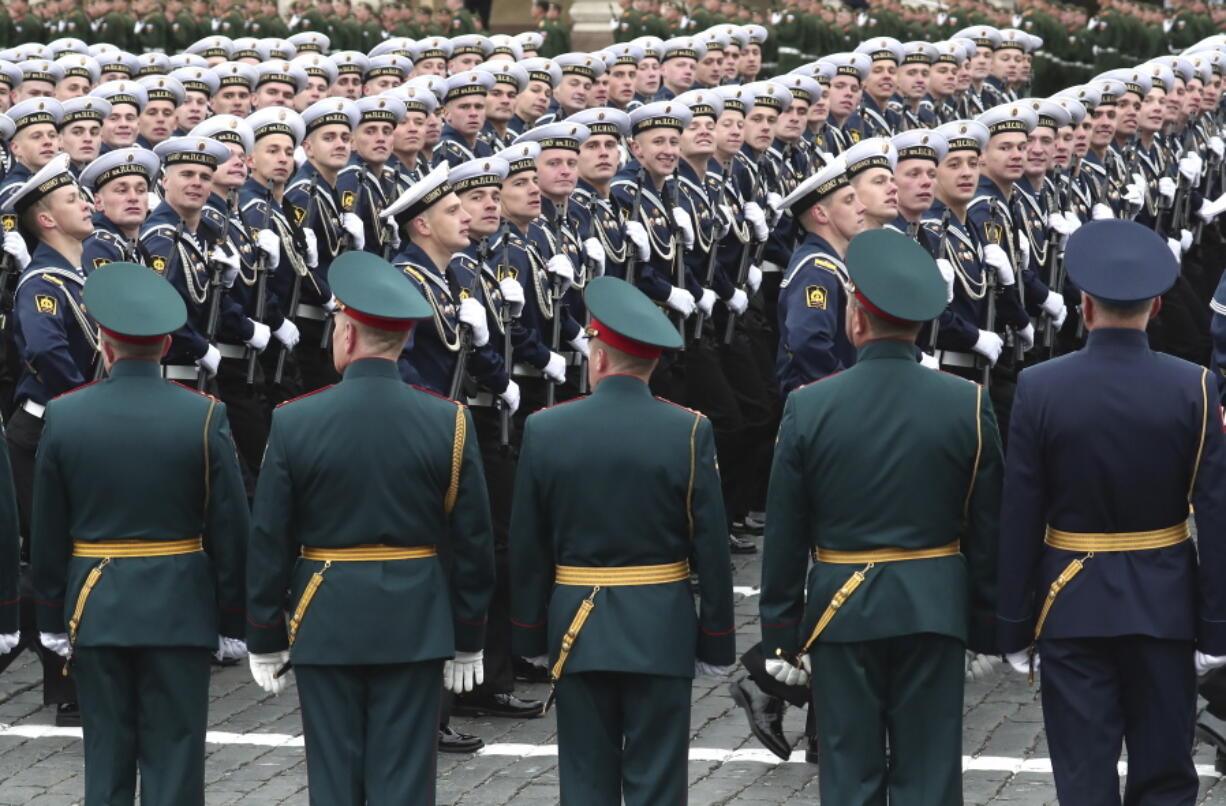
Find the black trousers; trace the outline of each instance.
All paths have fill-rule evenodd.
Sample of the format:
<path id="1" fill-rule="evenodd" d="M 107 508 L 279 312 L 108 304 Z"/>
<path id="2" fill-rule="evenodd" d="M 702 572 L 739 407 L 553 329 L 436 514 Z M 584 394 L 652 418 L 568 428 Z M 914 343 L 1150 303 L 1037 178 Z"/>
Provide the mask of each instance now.
<path id="1" fill-rule="evenodd" d="M 34 652 L 39 659 L 43 675 L 43 705 L 55 705 L 78 702 L 74 677 L 64 675 L 65 662 L 60 656 L 42 646 L 39 638 L 31 567 L 23 563 L 19 581 L 20 598 L 19 612 L 21 637 L 18 646 L 5 655 L 0 655 L 0 675 L 26 650 Z"/>
<path id="2" fill-rule="evenodd" d="M 23 557 L 29 558 L 30 521 L 32 506 L 35 461 L 38 446 L 45 422 L 19 407 L 14 412 L 6 427 L 6 438 L 18 507 L 20 532 L 23 537 Z"/>
<path id="3" fill-rule="evenodd" d="M 283 361 L 279 357 L 287 351 L 282 344 L 275 341 L 259 356 L 265 381 L 265 394 L 270 408 L 288 400 L 298 397 L 303 393 L 303 386 L 295 350 L 289 350 Z M 281 377 L 277 381 L 276 370 L 279 361 L 282 365 Z M 300 325 L 300 319 L 294 322 Z"/>
<path id="4" fill-rule="evenodd" d="M 249 499 L 254 495 L 254 484 L 263 456 L 271 423 L 270 408 L 263 394 L 263 370 L 257 359 L 253 385 L 246 384 L 247 361 L 243 359 L 222 358 L 216 379 L 220 398 L 226 405 L 226 411 L 231 430 L 243 468 Z"/>
<path id="5" fill-rule="evenodd" d="M 339 382 L 340 378 L 333 365 L 331 343 L 323 344 L 326 322 L 307 318 L 299 318 L 295 320 L 300 330 L 300 340 L 295 350 L 302 386 L 302 394 Z"/>

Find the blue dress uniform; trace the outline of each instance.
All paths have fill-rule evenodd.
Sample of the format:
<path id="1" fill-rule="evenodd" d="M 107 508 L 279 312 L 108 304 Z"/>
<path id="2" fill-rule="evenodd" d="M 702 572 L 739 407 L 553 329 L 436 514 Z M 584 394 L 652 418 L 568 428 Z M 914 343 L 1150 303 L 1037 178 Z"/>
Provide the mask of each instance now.
<path id="1" fill-rule="evenodd" d="M 493 155 L 495 150 L 488 141 L 475 136 L 471 146 L 460 133 L 449 124 L 444 124 L 439 141 L 434 150 L 432 163 L 436 166 L 444 161 L 452 168 L 464 162 L 480 157 Z M 462 98 L 479 95 L 483 100 L 495 81 L 492 74 L 483 70 L 473 70 L 450 76 L 446 81 L 446 91 L 444 97 L 444 104 Z"/>
<path id="2" fill-rule="evenodd" d="M 210 654 L 219 648 L 219 637 L 238 638 L 243 628 L 243 563 L 249 525 L 246 504 L 223 403 L 160 378 L 156 359 L 115 362 L 107 378 L 50 402 L 36 469 L 32 555 L 40 632 L 58 634 L 69 647 L 83 714 L 87 804 L 132 804 L 135 799 L 138 767 L 142 802 L 203 806 Z M 184 302 L 167 282 L 143 266 L 116 262 L 88 279 L 83 298 L 102 329 L 117 342 L 157 343 L 186 319 Z"/>
<path id="3" fill-rule="evenodd" d="M 151 150 L 135 147 L 115 149 L 97 158 L 83 168 L 79 175 L 79 182 L 84 189 L 96 196 L 98 190 L 110 182 L 122 178 L 144 179 L 149 190 L 153 188 L 152 177 L 156 175 L 160 166 L 159 158 Z M 147 263 L 136 240 L 125 235 L 115 223 L 102 213 L 94 213 L 94 230 L 83 243 L 82 267 L 87 273 L 113 262 Z"/>
<path id="4" fill-rule="evenodd" d="M 382 216 L 383 211 L 394 198 L 394 171 L 385 164 L 373 169 L 355 150 L 347 167 L 342 170 L 347 185 L 356 186 L 356 199 L 352 210 L 364 223 L 364 250 L 390 260 L 393 256 L 395 238 L 392 227 L 388 226 Z M 358 125 L 374 122 L 388 124 L 394 129 L 405 117 L 405 106 L 398 98 L 386 96 L 360 98 L 356 103 L 360 116 Z"/>
<path id="5" fill-rule="evenodd" d="M 686 802 L 690 693 L 697 662 L 724 667 L 734 660 L 734 641 L 730 565 L 712 433 L 704 416 L 652 396 L 646 383 L 637 377 L 613 375 L 599 380 L 592 394 L 529 417 L 517 478 L 511 529 L 513 640 L 517 654 L 552 662 L 551 673 L 557 684 L 560 803 L 578 806 L 646 805 Z M 680 347 L 679 333 L 642 293 L 614 278 L 596 278 L 586 291 L 595 339 L 643 358 L 658 357 L 661 347 Z M 699 577 L 699 613 L 686 583 L 691 562 Z M 568 440 L 568 451 L 554 450 L 558 439 Z"/>
<path id="6" fill-rule="evenodd" d="M 1085 349 L 1025 370 L 1020 376 L 1014 407 L 1002 510 L 998 620 L 1001 650 L 1016 654 L 1037 643 L 1046 731 L 1060 801 L 1094 806 L 1120 803 L 1117 765 L 1122 741 L 1130 752 L 1124 803 L 1185 804 L 1195 801 L 1198 783 L 1191 755 L 1196 704 L 1194 649 L 1212 656 L 1226 655 L 1226 602 L 1220 589 L 1226 563 L 1221 531 L 1226 523 L 1226 454 L 1219 405 L 1206 369 L 1150 350 L 1143 330 L 1092 326 Z M 1136 306 L 1161 295 L 1175 282 L 1177 267 L 1163 240 L 1137 223 L 1112 220 L 1088 223 L 1071 236 L 1066 253 L 1070 279 L 1093 299 Z M 1190 541 L 1187 522 L 1191 508 L 1197 521 L 1197 544 Z"/>

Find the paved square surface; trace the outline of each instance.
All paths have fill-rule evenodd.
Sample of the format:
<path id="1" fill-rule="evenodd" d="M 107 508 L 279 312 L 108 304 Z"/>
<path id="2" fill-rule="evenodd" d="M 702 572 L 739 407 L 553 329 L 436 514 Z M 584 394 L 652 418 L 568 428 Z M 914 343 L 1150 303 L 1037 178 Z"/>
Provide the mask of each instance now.
<path id="1" fill-rule="evenodd" d="M 268 697 L 251 682 L 245 665 L 214 670 L 206 776 L 208 805 L 308 804 L 305 765 L 296 692 L 292 686 L 278 698 Z M 987 680 L 967 684 L 964 726 L 964 791 L 966 804 L 1056 804 L 1036 687 L 1028 687 L 1024 678 L 1001 666 Z M 779 763 L 749 735 L 744 718 L 727 693 L 728 681 L 700 679 L 694 682 L 689 800 L 694 806 L 818 803 L 817 767 L 805 763 L 799 751 L 789 762 Z M 24 806 L 66 806 L 82 802 L 83 762 L 79 731 L 54 729 L 52 709 L 41 707 L 41 673 L 34 657 L 25 657 L 0 677 L 0 803 Z M 439 760 L 438 803 L 443 804 L 536 806 L 557 803 L 556 739 L 553 715 L 536 720 L 454 719 L 455 728 L 484 738 L 487 750 L 472 756 L 441 755 Z M 744 649 L 757 641 L 757 555 L 736 559 L 738 643 Z M 1226 786 L 1213 771 L 1213 751 L 1198 745 L 1195 756 L 1202 775 L 1200 803 L 1226 806 Z M 801 741 L 804 714 L 791 708 L 786 719 L 788 735 Z M 524 696 L 544 697 L 544 686 L 522 686 Z"/>

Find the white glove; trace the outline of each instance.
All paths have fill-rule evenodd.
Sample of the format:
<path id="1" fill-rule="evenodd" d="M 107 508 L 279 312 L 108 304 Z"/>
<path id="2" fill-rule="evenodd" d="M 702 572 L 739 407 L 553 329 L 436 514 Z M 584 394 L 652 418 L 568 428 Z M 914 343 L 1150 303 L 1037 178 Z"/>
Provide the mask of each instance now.
<path id="1" fill-rule="evenodd" d="M 1041 310 L 1050 317 L 1055 328 L 1058 329 L 1062 326 L 1067 316 L 1067 308 L 1064 300 L 1062 296 L 1053 291 L 1048 294 L 1041 304 Z"/>
<path id="2" fill-rule="evenodd" d="M 589 337 L 581 330 L 575 337 L 568 342 L 573 349 L 586 357 L 589 356 Z"/>
<path id="3" fill-rule="evenodd" d="M 241 260 L 237 252 L 226 245 L 219 244 L 213 248 L 210 254 L 210 261 L 219 264 L 223 267 L 221 281 L 224 288 L 231 288 L 236 280 L 239 270 Z"/>
<path id="4" fill-rule="evenodd" d="M 228 637 L 219 635 L 219 643 L 217 652 L 213 653 L 218 661 L 233 660 L 237 660 L 248 655 L 248 651 L 245 641 L 241 639 Z"/>
<path id="5" fill-rule="evenodd" d="M 728 666 L 712 665 L 696 660 L 695 663 L 695 677 L 703 677 L 701 676 L 721 678 L 726 677 L 734 670 L 735 666 Z"/>
<path id="6" fill-rule="evenodd" d="M 71 646 L 67 633 L 54 633 L 40 632 L 39 635 L 40 642 L 44 648 L 53 652 L 61 657 L 68 657 L 71 651 Z"/>
<path id="7" fill-rule="evenodd" d="M 1217 158 L 1221 159 L 1226 151 L 1226 144 L 1220 136 L 1214 135 L 1209 138 L 1207 144 L 1209 148 Z"/>
<path id="8" fill-rule="evenodd" d="M 292 349 L 300 340 L 300 331 L 291 319 L 287 318 L 283 320 L 283 323 L 271 334 L 288 349 Z"/>
<path id="9" fill-rule="evenodd" d="M 527 657 L 523 659 L 530 664 L 538 668 L 547 668 L 549 665 L 549 657 L 548 653 L 543 655 Z"/>
<path id="10" fill-rule="evenodd" d="M 695 312 L 696 306 L 695 301 L 691 293 L 687 290 L 677 287 L 672 287 L 666 303 L 669 307 L 687 317 Z"/>
<path id="11" fill-rule="evenodd" d="M 594 276 L 603 276 L 605 272 L 606 258 L 606 254 L 603 246 L 597 238 L 588 238 L 584 243 L 584 250 L 587 257 L 592 261 L 594 270 Z"/>
<path id="12" fill-rule="evenodd" d="M 358 250 L 364 249 L 365 245 L 365 232 L 363 222 L 356 214 L 349 212 L 341 214 L 341 223 L 344 230 L 350 235 L 351 239 L 352 248 Z"/>
<path id="13" fill-rule="evenodd" d="M 637 221 L 628 221 L 624 226 L 624 233 L 627 239 L 637 248 L 639 261 L 646 261 L 650 259 L 651 251 L 647 232 L 643 225 Z"/>
<path id="14" fill-rule="evenodd" d="M 768 674 L 785 685 L 792 686 L 807 684 L 811 668 L 808 655 L 803 655 L 800 659 L 801 669 L 786 660 L 775 658 L 765 660 L 765 669 Z"/>
<path id="15" fill-rule="evenodd" d="M 1143 206 L 1145 201 L 1145 189 L 1143 184 L 1132 183 L 1125 186 L 1122 198 L 1130 204 L 1137 207 Z"/>
<path id="16" fill-rule="evenodd" d="M 763 273 L 760 267 L 756 265 L 750 265 L 747 271 L 747 284 L 750 289 L 751 293 L 756 293 L 759 289 L 761 285 L 763 277 Z"/>
<path id="17" fill-rule="evenodd" d="M 947 292 L 947 304 L 953 300 L 954 292 L 955 271 L 951 262 L 944 258 L 938 258 L 935 262 L 945 283 Z"/>
<path id="18" fill-rule="evenodd" d="M 306 248 L 306 252 L 305 261 L 309 268 L 317 268 L 319 264 L 319 256 L 317 238 L 316 233 L 312 230 L 308 229 L 303 232 Z"/>
<path id="19" fill-rule="evenodd" d="M 755 239 L 760 242 L 767 240 L 770 231 L 766 221 L 765 213 L 757 203 L 752 201 L 744 204 L 743 211 L 745 220 L 753 227 Z"/>
<path id="20" fill-rule="evenodd" d="M 1205 200 L 1197 212 L 1197 214 L 1204 222 L 1208 223 L 1212 221 L 1226 209 L 1226 192 L 1213 201 Z M 6 248 L 7 246 L 7 235 L 6 237 Z"/>
<path id="21" fill-rule="evenodd" d="M 988 244 L 983 251 L 984 262 L 997 271 L 998 284 L 1003 287 L 1012 286 L 1015 282 L 1014 271 L 1007 254 L 998 244 Z"/>
<path id="22" fill-rule="evenodd" d="M 748 305 L 748 295 L 741 289 L 735 289 L 732 296 L 725 301 L 725 305 L 736 315 L 743 315 L 747 309 Z"/>
<path id="23" fill-rule="evenodd" d="M 1015 335 L 1020 341 L 1023 347 L 1023 351 L 1027 351 L 1034 347 L 1035 339 L 1035 330 L 1033 324 L 1027 324 L 1024 328 L 1015 331 Z"/>
<path id="24" fill-rule="evenodd" d="M 542 373 L 547 379 L 557 384 L 565 383 L 566 377 L 566 361 L 559 353 L 551 352 L 550 357 L 545 367 L 543 368 Z"/>
<path id="25" fill-rule="evenodd" d="M 996 662 L 995 658 L 987 655 L 975 653 L 968 650 L 966 656 L 965 677 L 967 681 L 978 680 L 985 679 L 993 669 Z"/>
<path id="26" fill-rule="evenodd" d="M 469 692 L 484 683 L 483 656 L 483 651 L 474 652 L 456 652 L 455 659 L 445 661 L 443 672 L 443 680 L 445 689 L 457 694 Z"/>
<path id="27" fill-rule="evenodd" d="M 717 298 L 717 296 L 714 291 L 708 288 L 704 288 L 701 295 L 697 301 L 697 306 L 702 312 L 704 317 L 710 318 Z"/>
<path id="28" fill-rule="evenodd" d="M 253 348 L 258 352 L 262 352 L 267 346 L 271 337 L 271 329 L 265 324 L 253 320 L 249 320 L 253 327 L 252 337 L 245 342 L 246 345 Z"/>
<path id="29" fill-rule="evenodd" d="M 1194 656 L 1195 667 L 1197 676 L 1202 676 L 1213 670 L 1226 664 L 1226 656 L 1216 656 L 1208 655 L 1197 650 Z"/>
<path id="30" fill-rule="evenodd" d="M 159 197 L 155 192 L 150 191 L 146 193 L 147 212 L 152 212 L 160 205 L 162 200 Z"/>
<path id="31" fill-rule="evenodd" d="M 556 254 L 547 261 L 546 266 L 547 271 L 559 280 L 561 284 L 561 293 L 565 293 L 573 284 L 574 276 L 574 268 L 569 258 L 563 254 Z"/>
<path id="32" fill-rule="evenodd" d="M 1019 650 L 1021 651 L 1006 654 L 1005 659 L 1012 669 L 1019 673 L 1028 675 L 1031 671 L 1029 650 Z M 1036 651 L 1034 658 L 1034 668 L 1037 672 L 1040 664 L 1040 659 Z"/>
<path id="33" fill-rule="evenodd" d="M 1114 213 L 1108 205 L 1100 202 L 1093 205 L 1091 209 L 1091 214 L 1092 220 L 1104 220 L 1111 219 L 1115 217 Z"/>
<path id="34" fill-rule="evenodd" d="M 522 313 L 525 303 L 525 296 L 523 288 L 515 278 L 507 277 L 498 282 L 504 305 L 509 309 L 510 318 L 518 318 Z"/>
<path id="35" fill-rule="evenodd" d="M 1162 176 L 1158 180 L 1157 186 L 1159 194 L 1165 201 L 1169 202 L 1173 201 L 1176 190 L 1176 184 L 1174 180 L 1169 177 Z"/>
<path id="36" fill-rule="evenodd" d="M 458 319 L 461 323 L 466 324 L 471 328 L 474 347 L 483 347 L 489 342 L 489 330 L 485 306 L 477 299 L 472 296 L 461 301 L 458 313 Z"/>
<path id="37" fill-rule="evenodd" d="M 1199 180 L 1203 166 L 1203 160 L 1200 155 L 1194 152 L 1189 152 L 1182 157 L 1179 162 L 1179 172 L 1192 185 L 1196 185 Z"/>
<path id="38" fill-rule="evenodd" d="M 261 229 L 256 234 L 256 241 L 258 246 L 267 256 L 267 265 L 275 267 L 280 263 L 280 240 L 276 234 L 270 229 Z"/>
<path id="39" fill-rule="evenodd" d="M 674 223 L 681 233 L 684 245 L 688 249 L 693 247 L 695 242 L 695 236 L 693 223 L 688 213 L 679 207 L 675 207 L 672 211 Z"/>
<path id="40" fill-rule="evenodd" d="M 275 696 L 282 692 L 287 685 L 287 681 L 284 675 L 280 678 L 276 677 L 277 672 L 289 661 L 290 653 L 286 651 L 269 653 L 249 653 L 249 666 L 253 679 L 260 688 L 266 692 Z"/>
<path id="41" fill-rule="evenodd" d="M 1172 253 L 1177 263 L 1181 262 L 1183 251 L 1180 242 L 1176 239 L 1168 237 L 1167 242 L 1168 247 Z"/>
<path id="42" fill-rule="evenodd" d="M 339 307 L 335 296 L 333 294 L 322 306 L 327 313 L 336 313 Z"/>
<path id="43" fill-rule="evenodd" d="M 722 239 L 727 235 L 735 218 L 735 213 L 730 205 L 722 204 L 718 207 L 719 213 L 715 218 L 716 223 L 719 228 L 717 238 Z"/>
<path id="44" fill-rule="evenodd" d="M 1180 235 L 1180 239 L 1181 251 L 1185 253 L 1193 246 L 1193 236 L 1192 232 L 1185 228 L 1181 228 Z"/>
<path id="45" fill-rule="evenodd" d="M 402 243 L 399 228 L 394 220 L 389 220 L 387 228 L 388 238 L 388 242 L 392 248 L 393 255 L 398 252 Z"/>
<path id="46" fill-rule="evenodd" d="M 1059 235 L 1064 236 L 1070 235 L 1078 228 L 1078 223 L 1067 218 L 1065 213 L 1053 212 L 1049 214 L 1048 221 L 1050 228 Z"/>
<path id="47" fill-rule="evenodd" d="M 220 364 L 221 355 L 218 349 L 215 345 L 209 344 L 206 351 L 205 355 L 196 361 L 197 365 L 210 376 L 216 375 Z"/>
<path id="48" fill-rule="evenodd" d="M 521 394 L 519 387 L 513 380 L 508 380 L 507 388 L 503 392 L 499 394 L 499 397 L 509 409 L 509 413 L 513 415 L 517 411 L 520 404 Z"/>
<path id="49" fill-rule="evenodd" d="M 923 366 L 930 369 L 939 370 L 939 362 L 936 356 L 925 352 L 921 352 L 919 363 Z"/>
<path id="50" fill-rule="evenodd" d="M 17 263 L 18 269 L 23 270 L 29 265 L 31 259 L 30 254 L 24 239 L 16 229 L 15 230 L 5 233 L 3 243 L 3 251 L 13 257 Z"/>
<path id="51" fill-rule="evenodd" d="M 1018 264 L 1016 268 L 1018 275 L 1030 266 L 1030 243 L 1029 239 L 1024 231 L 1019 230 L 1016 235 L 1016 240 L 1018 255 Z"/>
<path id="52" fill-rule="evenodd" d="M 773 192 L 766 193 L 766 201 L 771 213 L 771 217 L 768 223 L 772 227 L 779 223 L 783 213 L 782 209 L 783 198 L 780 194 Z"/>
<path id="53" fill-rule="evenodd" d="M 0 634 L 0 656 L 7 654 L 15 648 L 20 643 L 20 631 L 12 633 L 4 634 Z"/>
<path id="54" fill-rule="evenodd" d="M 976 344 L 971 349 L 988 360 L 990 365 L 995 365 L 1003 349 L 1003 340 L 997 333 L 990 331 L 980 330 Z"/>

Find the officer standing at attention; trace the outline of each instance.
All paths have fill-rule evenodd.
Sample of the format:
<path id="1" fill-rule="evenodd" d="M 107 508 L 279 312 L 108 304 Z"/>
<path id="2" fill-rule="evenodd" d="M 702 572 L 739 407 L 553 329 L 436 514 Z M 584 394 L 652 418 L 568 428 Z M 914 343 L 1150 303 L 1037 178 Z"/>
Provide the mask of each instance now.
<path id="1" fill-rule="evenodd" d="M 589 283 L 584 298 L 591 316 L 589 376 L 593 394 L 530 416 L 526 423 L 511 521 L 512 621 L 514 651 L 541 667 L 549 664 L 558 699 L 559 772 L 562 803 L 598 806 L 685 803 L 691 686 L 694 674 L 724 675 L 736 658 L 729 549 L 712 428 L 706 416 L 652 396 L 647 384 L 663 350 L 682 346 L 680 333 L 646 295 L 618 278 L 596 278 Z M 695 615 L 688 583 L 691 560 L 698 575 L 700 611 Z M 555 447 L 564 437 L 573 450 L 558 452 Z"/>
<path id="2" fill-rule="evenodd" d="M 784 683 L 802 682 L 811 672 L 819 733 L 821 802 L 838 804 L 961 804 L 962 713 L 966 651 L 993 653 L 996 557 L 1002 454 L 991 406 L 982 386 L 920 366 L 915 341 L 923 323 L 938 315 L 946 305 L 946 285 L 932 258 L 917 243 L 892 230 L 870 230 L 851 240 L 846 259 L 851 285 L 846 331 L 859 356 L 852 368 L 791 393 L 786 402 L 774 455 L 767 506 L 760 608 L 767 671 Z M 806 575 L 808 556 L 816 563 Z"/>
<path id="3" fill-rule="evenodd" d="M 338 305 L 331 352 L 342 382 L 277 407 L 254 501 L 248 582 L 251 670 L 257 684 L 274 695 L 284 689 L 284 670 L 292 656 L 301 701 L 311 803 L 315 806 L 361 806 L 366 803 L 433 804 L 440 681 L 453 692 L 470 691 L 483 680 L 482 651 L 487 608 L 494 581 L 493 538 L 488 499 L 471 416 L 463 405 L 403 383 L 396 363 L 415 321 L 431 316 L 430 306 L 401 272 L 376 256 L 351 250 L 332 262 L 328 277 Z M 352 502 L 352 508 L 331 506 L 337 500 Z"/>
<path id="4" fill-rule="evenodd" d="M 1026 673 L 1041 665 L 1043 714 L 1059 801 L 1080 804 L 1119 803 L 1118 763 L 1122 742 L 1130 752 L 1124 803 L 1191 803 L 1197 798 L 1198 778 L 1192 755 L 1198 676 L 1226 663 L 1226 602 L 1220 589 L 1226 569 L 1226 453 L 1215 386 L 1207 369 L 1149 349 L 1145 328 L 1178 276 L 1178 267 L 1162 237 L 1132 221 L 1108 220 L 1086 223 L 1069 238 L 1065 255 L 1069 280 L 1079 289 L 1088 343 L 1077 353 L 1027 369 L 1020 375 L 1013 407 L 1001 522 L 999 642 L 1013 668 Z M 1198 540 L 1193 545 L 1187 523 L 1190 511 L 1195 513 Z"/>
<path id="5" fill-rule="evenodd" d="M 186 321 L 186 306 L 174 288 L 150 269 L 132 263 L 112 263 L 86 281 L 83 300 L 101 329 L 103 357 L 111 376 L 49 403 L 36 467 L 32 558 L 42 644 L 70 658 L 82 705 L 87 804 L 130 804 L 135 800 L 138 768 L 142 803 L 197 805 L 204 804 L 204 759 L 211 653 L 235 659 L 243 656 L 243 560 L 249 525 L 245 496 L 223 403 L 161 379 L 158 363 L 171 346 L 170 334 Z"/>

